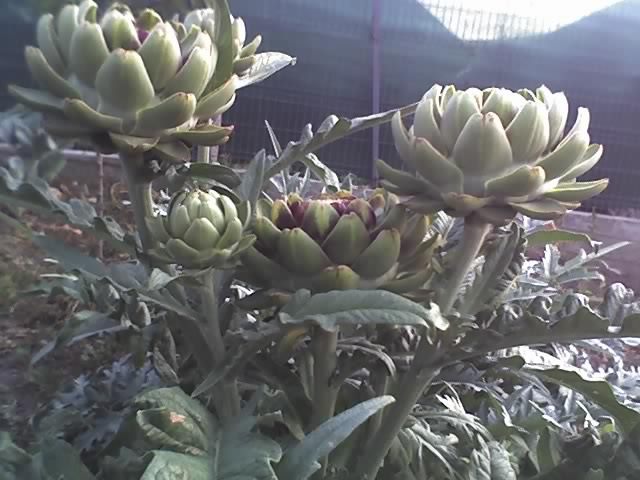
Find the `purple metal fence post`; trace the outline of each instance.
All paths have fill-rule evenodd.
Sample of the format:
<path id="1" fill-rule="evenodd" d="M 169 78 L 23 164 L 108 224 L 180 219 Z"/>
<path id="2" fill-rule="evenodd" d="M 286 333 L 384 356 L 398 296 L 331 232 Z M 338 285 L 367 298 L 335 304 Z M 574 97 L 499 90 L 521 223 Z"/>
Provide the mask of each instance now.
<path id="1" fill-rule="evenodd" d="M 381 0 L 373 0 L 372 9 L 372 18 L 371 31 L 372 47 L 371 51 L 372 57 L 372 114 L 380 113 L 381 79 L 380 39 L 381 35 L 380 20 Z M 377 126 L 372 129 L 372 143 L 371 176 L 373 183 L 377 183 L 377 172 L 375 166 L 375 162 L 379 157 L 380 143 L 380 128 Z"/>

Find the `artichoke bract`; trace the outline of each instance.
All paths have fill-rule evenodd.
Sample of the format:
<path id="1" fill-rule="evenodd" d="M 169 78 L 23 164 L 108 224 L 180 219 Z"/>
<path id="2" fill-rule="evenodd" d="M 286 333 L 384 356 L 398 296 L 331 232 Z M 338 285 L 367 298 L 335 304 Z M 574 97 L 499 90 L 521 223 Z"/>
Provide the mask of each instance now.
<path id="1" fill-rule="evenodd" d="M 315 292 L 323 292 L 332 290 L 381 288 L 398 293 L 410 292 L 422 286 L 428 278 L 432 242 L 425 240 L 428 226 L 426 216 L 411 214 L 391 196 L 376 192 L 367 199 L 355 197 L 345 193 L 320 196 L 314 199 L 303 199 L 294 193 L 269 205 L 263 203 L 258 210 L 252 229 L 257 238 L 257 242 L 243 253 L 242 260 L 248 282 L 258 287 L 291 291 L 305 288 Z"/>
<path id="2" fill-rule="evenodd" d="M 155 245 L 149 253 L 153 257 L 166 263 L 178 264 L 189 269 L 198 269 L 212 267 L 223 267 L 231 264 L 241 253 L 252 245 L 256 236 L 244 232 L 250 218 L 250 208 L 247 201 L 237 205 L 232 199 L 215 191 L 194 190 L 177 192 L 171 200 L 166 216 L 158 216 L 147 218 L 147 225 L 154 239 Z"/>
<path id="3" fill-rule="evenodd" d="M 184 23 L 165 21 L 152 9 L 143 10 L 136 18 L 126 5 L 114 4 L 98 19 L 96 2 L 87 0 L 78 5 L 66 5 L 56 17 L 50 14 L 42 16 L 37 25 L 37 47 L 28 46 L 25 53 L 28 67 L 40 90 L 11 86 L 9 91 L 22 103 L 45 113 L 46 126 L 52 134 L 74 137 L 88 137 L 107 150 L 139 153 L 151 151 L 161 160 L 184 160 L 190 157 L 189 147 L 195 145 L 216 145 L 226 142 L 233 128 L 213 125 L 208 120 L 220 115 L 233 105 L 238 77 L 234 72 L 244 73 L 253 63 L 260 37 L 244 47 L 245 27 L 241 19 L 231 19 L 229 41 L 219 38 L 217 12 L 211 9 L 197 10 L 187 15 Z M 234 67 L 223 70 L 218 68 L 223 57 L 228 59 Z"/>
<path id="4" fill-rule="evenodd" d="M 440 210 L 455 216 L 476 215 L 484 221 L 496 224 L 508 222 L 518 213 L 540 220 L 554 219 L 579 206 L 581 202 L 602 192 L 608 185 L 608 179 L 576 183 L 576 178 L 593 168 L 604 153 L 601 145 L 591 144 L 588 131 L 590 116 L 587 108 L 579 108 L 575 123 L 565 135 L 569 106 L 564 93 L 553 93 L 543 85 L 534 92 L 527 90 L 512 91 L 500 88 L 456 90 L 454 86 L 442 87 L 436 84 L 421 98 L 411 128 L 407 130 L 399 113 L 392 118 L 392 130 L 395 146 L 406 167 L 416 174 L 398 170 L 379 159 L 377 166 L 384 188 L 406 198 L 403 204 L 416 211 L 427 214 Z"/>
<path id="5" fill-rule="evenodd" d="M 247 37 L 246 26 L 242 18 L 238 17 L 235 18 L 231 17 L 231 50 L 229 54 L 233 61 L 233 72 L 239 76 L 246 74 L 249 69 L 255 64 L 256 60 L 255 54 L 259 47 L 263 38 L 259 35 L 255 36 L 252 41 L 245 45 Z M 180 34 L 186 36 L 186 32 L 194 25 L 213 33 L 216 15 L 214 10 L 210 9 L 199 9 L 191 12 L 185 17 L 184 26 L 185 31 Z"/>

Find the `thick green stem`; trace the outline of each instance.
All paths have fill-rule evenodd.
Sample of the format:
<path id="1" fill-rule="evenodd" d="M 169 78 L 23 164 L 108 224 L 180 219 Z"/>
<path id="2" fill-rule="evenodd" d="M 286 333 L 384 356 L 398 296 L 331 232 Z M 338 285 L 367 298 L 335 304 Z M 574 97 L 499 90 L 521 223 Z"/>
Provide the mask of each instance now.
<path id="1" fill-rule="evenodd" d="M 141 154 L 126 154 L 121 152 L 120 157 L 131 203 L 134 215 L 136 226 L 142 247 L 145 252 L 152 248 L 153 244 L 153 240 L 146 224 L 145 218 L 153 214 L 153 204 L 151 182 L 141 177 L 140 172 L 143 166 L 143 158 Z"/>
<path id="2" fill-rule="evenodd" d="M 334 386 L 332 381 L 337 365 L 337 354 L 338 332 L 329 332 L 317 327 L 311 341 L 311 345 L 313 356 L 313 411 L 309 430 L 313 430 L 334 416 L 337 394 L 340 386 Z M 322 467 L 313 478 L 323 478 L 327 463 L 327 457 L 321 460 Z"/>
<path id="3" fill-rule="evenodd" d="M 225 346 L 220 326 L 218 301 L 215 290 L 214 271 L 206 273 L 204 285 L 201 290 L 202 312 L 204 318 L 208 325 L 207 331 L 210 341 L 209 343 L 214 361 L 214 367 L 218 367 L 225 361 Z M 233 379 L 228 381 L 223 381 L 215 399 L 219 407 L 219 414 L 225 418 L 230 418 L 240 414 L 240 397 L 237 386 L 237 380 Z"/>
<path id="4" fill-rule="evenodd" d="M 439 367 L 434 366 L 438 353 L 424 336 L 418 345 L 415 356 L 409 371 L 403 378 L 396 389 L 394 396 L 397 400 L 387 409 L 376 437 L 372 438 L 360 458 L 356 477 L 360 480 L 374 480 L 395 438 L 404 425 L 407 418 L 410 414 L 420 397 L 440 371 Z M 465 223 L 462 242 L 455 256 L 455 265 L 439 298 L 439 306 L 443 314 L 448 314 L 457 298 L 459 288 L 473 262 L 477 256 L 492 226 L 471 216 L 465 219 Z"/>
<path id="5" fill-rule="evenodd" d="M 465 218 L 462 242 L 455 254 L 454 260 L 455 262 L 454 268 L 448 276 L 447 282 L 438 299 L 439 308 L 443 314 L 447 314 L 453 306 L 458 295 L 460 286 L 477 256 L 488 234 L 492 228 L 491 224 L 481 221 L 472 216 Z"/>

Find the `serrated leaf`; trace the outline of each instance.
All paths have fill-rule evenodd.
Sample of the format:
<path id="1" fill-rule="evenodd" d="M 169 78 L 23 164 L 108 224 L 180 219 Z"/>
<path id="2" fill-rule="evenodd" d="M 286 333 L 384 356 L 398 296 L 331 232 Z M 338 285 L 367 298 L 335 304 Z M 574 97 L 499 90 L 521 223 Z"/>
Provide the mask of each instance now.
<path id="1" fill-rule="evenodd" d="M 276 162 L 268 169 L 264 178 L 265 182 L 283 170 L 287 169 L 296 162 L 300 161 L 307 155 L 314 152 L 324 146 L 360 131 L 379 125 L 390 122 L 394 114 L 399 111 L 403 117 L 414 113 L 417 107 L 417 103 L 400 108 L 364 117 L 359 117 L 351 119 L 331 115 L 324 120 L 314 135 L 310 124 L 305 126 L 299 140 L 294 142 L 289 142 Z"/>
<path id="2" fill-rule="evenodd" d="M 280 143 L 270 123 L 265 119 L 265 125 L 272 145 L 274 152 L 274 156 L 279 157 L 282 153 L 282 148 Z"/>
<path id="3" fill-rule="evenodd" d="M 35 235 L 32 239 L 37 246 L 43 249 L 46 253 L 59 261 L 67 268 L 71 270 L 75 269 L 85 271 L 99 277 L 103 277 L 108 275 L 108 271 L 105 265 L 97 259 L 87 255 L 75 248 L 67 245 L 62 241 L 55 238 L 44 235 Z"/>
<path id="4" fill-rule="evenodd" d="M 0 167 L 0 203 L 29 210 L 39 214 L 57 217 L 62 216 L 65 222 L 83 231 L 94 235 L 98 238 L 106 241 L 117 250 L 130 254 L 135 254 L 135 240 L 129 235 L 110 217 L 100 218 L 92 205 L 85 201 L 77 199 L 72 199 L 68 202 L 61 201 L 54 192 L 44 180 L 38 177 L 27 182 L 12 176 L 7 169 Z"/>
<path id="5" fill-rule="evenodd" d="M 154 452 L 160 459 L 156 463 L 152 461 L 145 473 L 149 479 L 164 478 L 172 478 L 181 479 L 188 474 L 188 478 L 214 480 L 246 479 L 251 480 L 278 480 L 271 464 L 280 460 L 282 452 L 279 444 L 255 431 L 256 418 L 246 411 L 239 417 L 233 418 L 223 425 L 201 405 L 199 401 L 188 396 L 178 387 L 153 390 L 142 395 L 135 402 L 142 407 L 159 408 L 169 412 L 174 421 L 187 420 L 181 417 L 190 417 L 190 427 L 201 429 L 198 434 L 188 433 L 183 429 L 165 430 L 165 434 L 179 435 L 173 439 L 178 442 L 182 451 L 187 445 L 200 449 L 198 444 L 207 440 L 205 456 L 192 455 L 164 450 Z M 170 446 L 162 439 L 165 448 Z M 161 437 L 154 437 L 154 444 Z"/>
<path id="6" fill-rule="evenodd" d="M 68 270 L 81 272 L 88 281 L 96 282 L 102 280 L 106 280 L 122 293 L 131 293 L 132 290 L 136 290 L 141 300 L 155 305 L 165 310 L 175 313 L 181 317 L 195 322 L 199 315 L 190 306 L 177 300 L 168 291 L 161 289 L 147 289 L 148 278 L 143 267 L 138 263 L 113 264 L 108 267 L 96 259 L 88 256 L 79 250 L 69 246 L 58 240 L 44 235 L 40 235 L 35 238 L 37 245 L 44 249 L 46 253 L 60 261 Z"/>
<path id="7" fill-rule="evenodd" d="M 222 364 L 209 373 L 205 379 L 193 390 L 192 397 L 199 396 L 215 387 L 217 384 L 228 376 L 237 372 L 249 362 L 263 349 L 286 334 L 287 329 L 269 328 L 265 328 L 263 331 L 251 336 L 252 338 L 243 342 L 232 351 L 228 352 Z"/>
<path id="8" fill-rule="evenodd" d="M 264 149 L 259 151 L 248 165 L 247 169 L 242 176 L 241 184 L 236 188 L 236 192 L 241 199 L 249 201 L 253 206 L 261 196 L 263 186 L 266 180 L 265 176 L 265 172 L 268 168 L 270 162 Z"/>
<path id="9" fill-rule="evenodd" d="M 640 473 L 640 426 L 636 425 L 634 429 L 630 431 L 617 450 L 613 458 L 606 467 L 604 479 L 616 479 L 621 478 L 625 480 L 628 479 L 637 478 Z"/>
<path id="10" fill-rule="evenodd" d="M 32 356 L 31 365 L 34 365 L 47 355 L 56 349 L 69 346 L 77 342 L 97 335 L 106 334 L 114 334 L 128 329 L 129 327 L 119 322 L 107 315 L 103 313 L 92 311 L 83 311 L 75 313 L 66 323 L 64 327 L 58 332 L 55 340 L 47 343 L 36 353 Z"/>
<path id="11" fill-rule="evenodd" d="M 339 325 L 373 325 L 378 324 L 422 326 L 428 329 L 447 330 L 448 322 L 440 313 L 437 305 L 433 304 L 428 309 L 399 295 L 387 291 L 371 290 L 358 290 L 334 291 L 313 295 L 307 290 L 301 290 L 294 294 L 291 301 L 280 310 L 278 317 L 283 324 L 298 324 L 308 322 L 318 326 L 327 331 L 335 331 Z"/>
<path id="12" fill-rule="evenodd" d="M 255 61 L 251 68 L 243 75 L 239 78 L 236 84 L 237 89 L 243 88 L 263 81 L 286 67 L 295 65 L 297 59 L 286 54 L 278 52 L 262 52 L 254 55 Z"/>
<path id="13" fill-rule="evenodd" d="M 572 259 L 566 262 L 555 271 L 555 275 L 558 276 L 562 275 L 569 271 L 583 266 L 588 263 L 600 258 L 618 249 L 628 246 L 631 242 L 623 241 L 604 247 L 598 248 L 597 251 L 587 254 L 583 251 L 578 255 Z"/>
<path id="14" fill-rule="evenodd" d="M 153 457 L 151 461 L 140 478 L 140 480 L 181 480 L 185 479 L 194 480 L 221 480 L 220 477 L 212 476 L 213 467 L 212 466 L 213 461 L 210 457 L 192 456 L 165 450 L 152 450 Z M 254 477 L 244 477 L 248 480 Z"/>
<path id="15" fill-rule="evenodd" d="M 514 223 L 509 233 L 498 239 L 490 253 L 486 256 L 481 269 L 475 276 L 471 285 L 467 290 L 458 308 L 459 312 L 463 314 L 475 314 L 483 308 L 489 305 L 512 285 L 522 269 L 525 259 L 524 253 L 527 241 L 522 238 L 523 230 Z"/>
<path id="16" fill-rule="evenodd" d="M 619 402 L 614 393 L 610 384 L 606 381 L 585 378 L 584 373 L 577 369 L 557 368 L 543 368 L 523 367 L 524 370 L 541 378 L 542 380 L 560 385 L 576 391 L 611 414 L 617 420 L 619 425 L 622 430 L 628 432 L 634 429 L 638 425 L 640 425 L 640 412 L 633 409 Z"/>
<path id="17" fill-rule="evenodd" d="M 69 444 L 61 440 L 53 439 L 43 443 L 41 452 L 42 458 L 42 463 L 47 474 L 56 479 L 95 480 L 95 477 L 81 461 L 78 452 Z"/>
<path id="18" fill-rule="evenodd" d="M 302 441 L 286 451 L 277 467 L 277 474 L 280 479 L 287 479 L 306 480 L 321 467 L 318 460 L 326 456 L 351 434 L 356 428 L 381 409 L 395 401 L 392 396 L 382 396 L 365 401 L 347 410 L 327 421 L 305 437 Z"/>
<path id="19" fill-rule="evenodd" d="M 554 244 L 562 242 L 570 242 L 587 243 L 593 248 L 600 244 L 592 240 L 590 236 L 583 233 L 557 229 L 548 230 L 542 229 L 526 234 L 527 243 L 529 247 L 543 246 L 549 244 Z"/>
<path id="20" fill-rule="evenodd" d="M 219 87 L 231 77 L 233 73 L 233 58 L 232 54 L 233 50 L 232 18 L 227 0 L 207 0 L 210 8 L 215 10 L 214 24 L 215 39 L 212 39 L 217 47 L 219 52 L 213 76 L 208 86 L 208 91 L 212 91 Z"/>
<path id="21" fill-rule="evenodd" d="M 230 188 L 237 188 L 241 183 L 241 178 L 232 168 L 219 164 L 199 163 L 190 164 L 182 168 L 178 169 L 178 173 L 191 178 L 209 180 L 213 180 L 223 184 Z"/>
<path id="22" fill-rule="evenodd" d="M 338 175 L 318 158 L 315 154 L 306 154 L 300 161 L 313 173 L 316 178 L 322 182 L 325 186 L 335 188 L 333 189 L 339 190 L 341 185 Z"/>
<path id="23" fill-rule="evenodd" d="M 554 318 L 551 322 L 521 309 L 511 310 L 503 318 L 496 318 L 490 328 L 484 328 L 468 331 L 458 347 L 451 350 L 448 362 L 477 357 L 483 354 L 521 346 L 534 345 L 544 345 L 554 343 L 570 343 L 581 340 L 613 338 L 623 338 L 640 337 L 640 313 L 630 313 L 623 318 L 614 318 L 615 325 L 609 319 L 604 318 L 588 307 L 578 306 L 573 313 Z"/>

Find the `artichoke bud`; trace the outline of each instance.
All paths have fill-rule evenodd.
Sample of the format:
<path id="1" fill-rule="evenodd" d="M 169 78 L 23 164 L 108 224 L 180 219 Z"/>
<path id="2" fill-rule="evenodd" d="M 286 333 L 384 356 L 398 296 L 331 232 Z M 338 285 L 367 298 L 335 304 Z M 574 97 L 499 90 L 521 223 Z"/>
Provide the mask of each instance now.
<path id="1" fill-rule="evenodd" d="M 138 52 L 142 58 L 151 81 L 156 91 L 161 90 L 175 75 L 181 63 L 181 50 L 174 30 L 168 23 L 161 23 L 155 26 L 140 48 Z"/>
<path id="2" fill-rule="evenodd" d="M 294 228 L 297 223 L 289 206 L 284 200 L 278 199 L 274 202 L 271 214 L 271 220 L 277 227 L 282 229 L 287 228 Z"/>
<path id="3" fill-rule="evenodd" d="M 243 261 L 246 271 L 245 277 L 258 286 L 292 291 L 301 288 L 307 288 L 317 292 L 335 289 L 360 288 L 381 288 L 400 277 L 411 277 L 415 281 L 398 283 L 399 292 L 406 288 L 414 289 L 424 275 L 415 278 L 415 273 L 428 268 L 428 262 L 414 262 L 400 269 L 399 262 L 403 240 L 400 232 L 407 220 L 406 208 L 392 201 L 390 210 L 384 209 L 391 197 L 378 190 L 367 198 L 357 198 L 347 192 L 323 194 L 316 198 L 304 199 L 295 193 L 271 203 L 270 212 L 264 212 L 253 221 L 252 230 L 257 238 L 256 244 L 243 255 Z M 417 220 L 411 224 L 411 235 L 424 237 L 425 223 Z M 413 238 L 408 243 L 414 251 L 423 243 L 424 238 Z M 274 273 L 265 275 L 265 268 Z M 260 209 L 267 208 L 264 201 Z M 388 220 L 395 215 L 396 221 Z"/>
<path id="4" fill-rule="evenodd" d="M 142 10 L 138 16 L 136 23 L 138 27 L 148 32 L 152 31 L 155 26 L 163 22 L 162 17 L 158 13 L 151 9 L 147 8 Z"/>
<path id="5" fill-rule="evenodd" d="M 216 43 L 221 40 L 216 29 L 214 9 L 202 9 L 190 12 L 183 23 L 176 19 L 167 22 L 153 9 L 144 9 L 135 17 L 125 4 L 114 4 L 98 18 L 98 6 L 93 0 L 84 0 L 78 5 L 66 5 L 56 17 L 48 13 L 39 18 L 36 31 L 38 49 L 26 49 L 25 56 L 29 69 L 39 89 L 12 87 L 10 91 L 20 102 L 47 115 L 46 126 L 58 131 L 98 142 L 101 148 L 126 154 L 143 154 L 169 162 L 186 161 L 191 146 L 223 144 L 229 139 L 230 128 L 210 128 L 207 121 L 224 113 L 235 103 L 238 74 L 245 74 L 256 61 L 255 52 L 260 42 L 259 35 L 245 47 L 246 29 L 242 20 L 231 18 L 229 51 L 221 53 L 232 62 L 232 70 L 227 78 L 214 76 L 219 53 Z M 66 121 L 69 126 L 60 127 Z"/>
<path id="6" fill-rule="evenodd" d="M 373 206 L 368 202 L 363 199 L 358 198 L 349 203 L 347 208 L 347 212 L 352 212 L 358 215 L 363 223 L 367 229 L 372 229 L 375 225 L 376 221 L 376 217 Z"/>
<path id="7" fill-rule="evenodd" d="M 97 23 L 97 15 L 98 7 L 97 3 L 92 0 L 83 0 L 78 6 L 78 12 L 77 19 L 78 17 L 78 22 L 82 23 L 84 21 L 92 23 Z"/>
<path id="8" fill-rule="evenodd" d="M 168 263 L 176 263 L 188 268 L 222 267 L 230 260 L 239 255 L 240 251 L 250 246 L 254 239 L 244 235 L 244 225 L 237 215 L 238 210 L 231 199 L 214 191 L 193 190 L 189 192 L 184 191 L 176 194 L 171 201 L 166 219 L 159 217 L 147 218 L 146 222 L 154 238 L 156 245 L 151 254 Z"/>
<path id="9" fill-rule="evenodd" d="M 66 62 L 68 62 L 70 57 L 70 45 L 73 34 L 78 25 L 78 20 L 79 8 L 77 5 L 69 4 L 64 6 L 57 17 L 56 28 L 60 44 L 60 50 Z"/>
<path id="10" fill-rule="evenodd" d="M 378 162 L 382 184 L 391 191 L 405 198 L 402 203 L 417 212 L 428 213 L 446 205 L 446 212 L 455 216 L 467 216 L 483 210 L 487 213 L 483 218 L 504 216 L 492 213 L 517 211 L 540 219 L 554 218 L 605 188 L 606 182 L 575 188 L 564 186 L 593 167 L 601 157 L 601 146 L 591 145 L 588 130 L 590 119 L 588 109 L 579 108 L 577 118 L 572 128 L 565 134 L 568 111 L 567 99 L 562 92 L 552 92 L 544 85 L 533 91 L 525 89 L 514 91 L 498 88 L 457 90 L 452 85 L 445 88 L 436 85 L 425 94 L 417 107 L 413 126 L 407 129 L 398 113 L 392 120 L 392 133 L 397 152 L 408 167 L 408 171 L 397 170 L 382 162 Z"/>
<path id="11" fill-rule="evenodd" d="M 100 23 L 110 50 L 115 50 L 119 48 L 130 50 L 137 50 L 140 46 L 140 42 L 137 30 L 132 19 L 129 15 L 124 14 L 116 8 L 111 8 L 104 16 Z"/>
<path id="12" fill-rule="evenodd" d="M 245 44 L 246 38 L 246 27 L 243 19 L 239 17 L 232 20 L 232 38 L 241 46 Z"/>
<path id="13" fill-rule="evenodd" d="M 184 25 L 188 31 L 192 25 L 202 26 L 205 20 L 209 19 L 214 20 L 215 13 L 213 9 L 203 8 L 205 9 L 197 9 L 190 12 L 185 16 Z"/>
<path id="14" fill-rule="evenodd" d="M 383 213 L 387 205 L 391 206 L 399 202 L 398 197 L 381 189 L 376 189 L 373 193 L 368 199 L 368 203 L 376 218 L 380 217 Z"/>
<path id="15" fill-rule="evenodd" d="M 191 219 L 189 215 L 187 206 L 181 204 L 172 209 L 168 219 L 169 223 L 170 233 L 173 237 L 180 237 L 184 235 L 189 227 L 191 222 Z"/>
<path id="16" fill-rule="evenodd" d="M 200 28 L 196 25 L 193 25 L 187 35 L 180 43 L 180 47 L 182 51 L 183 60 L 186 60 L 194 49 L 200 47 L 204 52 L 211 53 L 213 44 L 210 36 L 202 32 Z"/>
<path id="17" fill-rule="evenodd" d="M 80 80 L 87 85 L 94 85 L 97 73 L 109 55 L 109 50 L 101 31 L 100 27 L 94 23 L 83 22 L 77 28 L 72 38 L 70 46 L 70 66 Z"/>
<path id="18" fill-rule="evenodd" d="M 250 43 L 244 46 L 240 52 L 239 56 L 242 58 L 247 58 L 245 57 L 253 56 L 257 51 L 262 41 L 261 35 L 257 35 Z"/>
<path id="19" fill-rule="evenodd" d="M 332 230 L 339 218 L 338 212 L 330 204 L 322 202 L 312 202 L 305 210 L 302 222 L 302 228 L 315 240 L 319 242 L 323 241 L 328 233 Z"/>
<path id="20" fill-rule="evenodd" d="M 42 51 L 46 60 L 54 71 L 60 75 L 64 74 L 66 67 L 59 48 L 59 42 L 58 37 L 55 31 L 54 18 L 52 14 L 46 14 L 39 18 L 36 29 L 37 44 Z"/>

